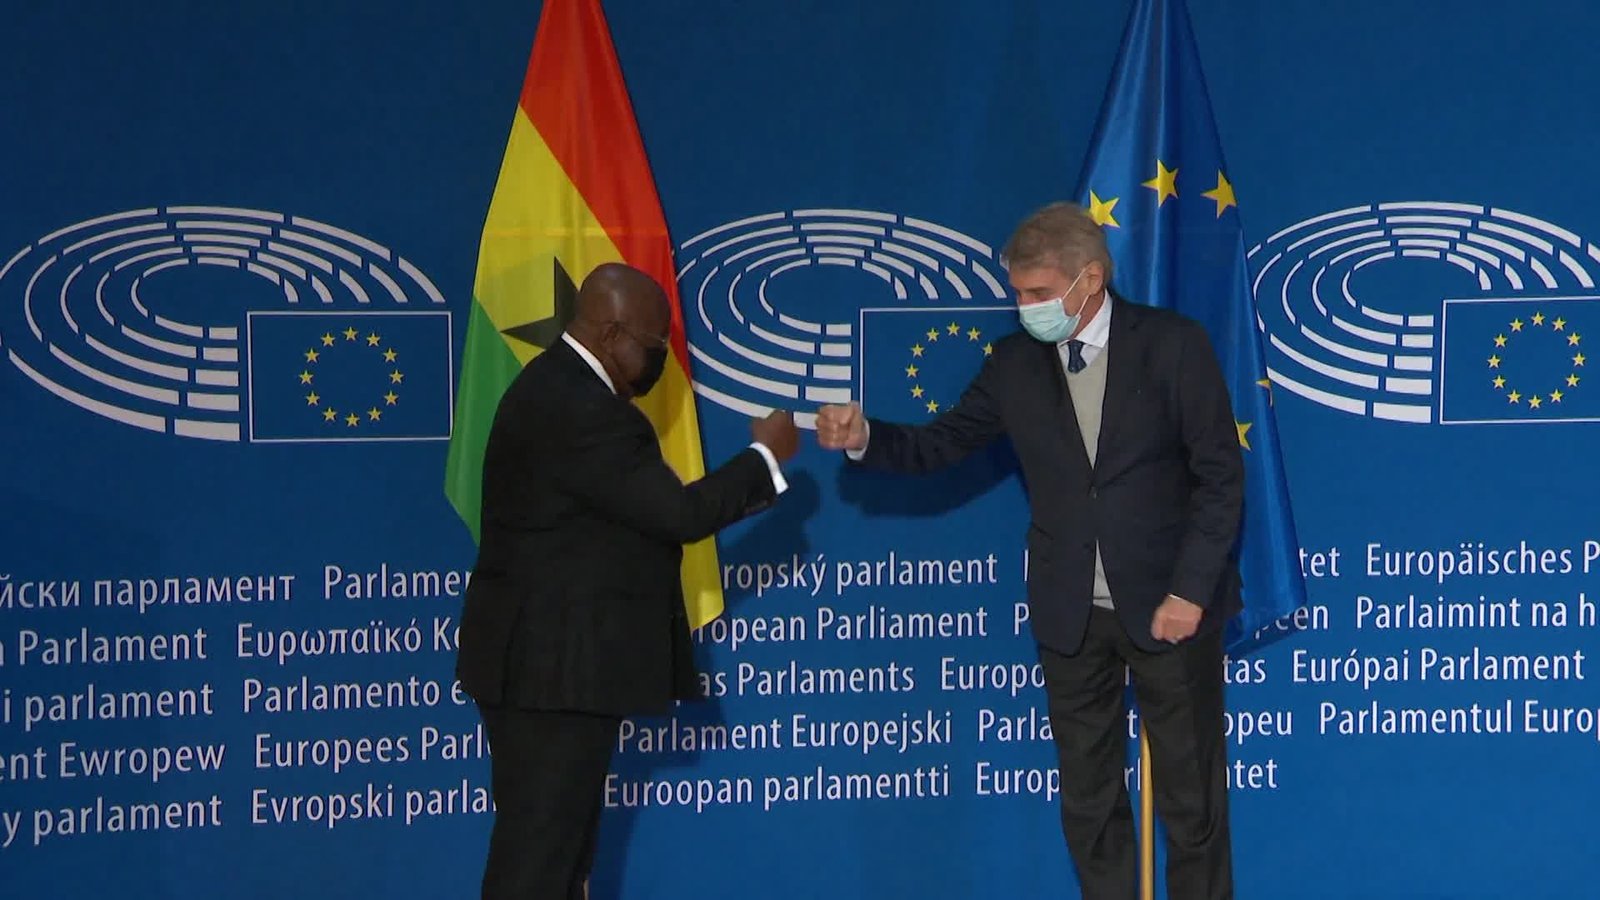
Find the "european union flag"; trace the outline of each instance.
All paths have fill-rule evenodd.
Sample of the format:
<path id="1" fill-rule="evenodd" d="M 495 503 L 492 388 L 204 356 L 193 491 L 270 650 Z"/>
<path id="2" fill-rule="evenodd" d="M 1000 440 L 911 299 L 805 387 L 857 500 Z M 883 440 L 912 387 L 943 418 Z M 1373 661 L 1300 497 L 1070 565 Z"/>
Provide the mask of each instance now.
<path id="1" fill-rule="evenodd" d="M 1187 12 L 1181 0 L 1141 0 L 1132 12 L 1097 126 L 1078 195 L 1107 236 L 1115 267 L 1114 280 L 1120 292 L 1132 301 L 1175 310 L 1205 325 L 1229 384 L 1246 472 L 1246 489 L 1240 548 L 1245 610 L 1230 625 L 1229 646 L 1250 640 L 1258 630 L 1305 605 L 1305 591 L 1256 316 L 1234 188 L 1229 181 Z"/>
<path id="2" fill-rule="evenodd" d="M 1442 424 L 1600 421 L 1600 377 L 1589 382 L 1585 342 L 1600 324 L 1600 298 L 1516 299 L 1447 300 L 1444 305 L 1442 332 L 1440 419 Z"/>
<path id="3" fill-rule="evenodd" d="M 864 407 L 883 419 L 910 423 L 927 421 L 954 406 L 993 350 L 993 343 L 1017 329 L 1019 323 L 1014 306 L 999 308 L 917 308 L 862 310 L 861 399 Z"/>
<path id="4" fill-rule="evenodd" d="M 315 312 L 251 313 L 248 320 L 249 420 L 252 441 L 355 441 L 448 439 L 451 420 L 451 344 L 448 312 Z"/>

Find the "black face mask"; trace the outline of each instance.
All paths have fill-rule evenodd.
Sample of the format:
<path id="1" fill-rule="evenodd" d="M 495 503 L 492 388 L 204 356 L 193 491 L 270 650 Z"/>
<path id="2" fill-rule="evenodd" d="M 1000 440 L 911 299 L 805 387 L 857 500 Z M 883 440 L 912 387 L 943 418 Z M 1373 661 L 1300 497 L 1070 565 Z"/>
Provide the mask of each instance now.
<path id="1" fill-rule="evenodd" d="M 631 391 L 634 396 L 643 396 L 649 393 L 658 382 L 663 374 L 668 354 L 668 347 L 658 346 L 645 349 L 645 367 L 641 373 L 632 380 L 629 385 Z"/>

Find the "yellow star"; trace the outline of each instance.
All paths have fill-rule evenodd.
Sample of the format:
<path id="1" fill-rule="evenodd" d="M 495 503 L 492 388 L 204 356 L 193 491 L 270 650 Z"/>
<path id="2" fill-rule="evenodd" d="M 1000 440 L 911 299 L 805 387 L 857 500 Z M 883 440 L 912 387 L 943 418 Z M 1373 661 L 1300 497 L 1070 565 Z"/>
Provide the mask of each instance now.
<path id="1" fill-rule="evenodd" d="M 919 371 L 918 367 L 913 364 L 905 368 L 906 376 L 909 378 L 915 378 Z"/>
<path id="2" fill-rule="evenodd" d="M 1492 355 L 1487 361 L 1490 368 L 1498 368 L 1500 364 L 1501 360 L 1498 356 Z"/>
<path id="3" fill-rule="evenodd" d="M 1583 366 L 1586 359 L 1585 355 L 1580 352 L 1573 357 L 1572 357 L 1573 366 Z"/>
<path id="4" fill-rule="evenodd" d="M 969 340 L 975 342 L 980 338 L 981 334 L 979 330 L 974 327 L 967 332 Z"/>
<path id="5" fill-rule="evenodd" d="M 370 333 L 367 338 L 367 342 L 368 346 L 375 347 L 379 345 L 380 339 L 378 335 L 374 333 Z"/>
<path id="6" fill-rule="evenodd" d="M 302 371 L 299 376 L 300 382 L 302 384 L 311 384 L 313 380 L 313 375 L 308 371 Z"/>
<path id="7" fill-rule="evenodd" d="M 328 422 L 333 422 L 337 416 L 336 410 L 329 408 L 323 411 L 324 420 Z"/>
<path id="8" fill-rule="evenodd" d="M 1217 187 L 1211 191 L 1204 192 L 1203 196 L 1212 199 L 1216 203 L 1217 209 L 1216 215 L 1219 219 L 1221 215 L 1228 207 L 1236 207 L 1237 203 L 1232 186 L 1219 169 Z"/>
<path id="9" fill-rule="evenodd" d="M 306 396 L 307 404 L 310 406 L 316 406 L 321 398 L 313 391 Z"/>
<path id="10" fill-rule="evenodd" d="M 1560 403 L 1564 395 L 1559 389 L 1556 389 L 1551 391 L 1550 397 L 1552 403 Z"/>
<path id="11" fill-rule="evenodd" d="M 920 344 L 911 346 L 911 351 L 914 357 L 920 357 L 923 355 L 924 349 Z"/>
<path id="12" fill-rule="evenodd" d="M 914 398 L 921 398 L 925 391 L 918 385 L 914 385 L 911 391 L 911 396 Z"/>
<path id="13" fill-rule="evenodd" d="M 1581 335 L 1574 333 L 1568 336 L 1568 342 L 1569 346 L 1577 346 L 1581 340 Z"/>
<path id="14" fill-rule="evenodd" d="M 1559 331 L 1564 330 L 1565 320 L 1559 317 L 1552 322 L 1553 329 Z"/>
<path id="15" fill-rule="evenodd" d="M 1505 335 L 1501 334 L 1496 336 L 1494 340 L 1495 346 L 1498 348 L 1506 346 L 1507 339 Z"/>
<path id="16" fill-rule="evenodd" d="M 926 405 L 927 412 L 936 413 L 939 408 L 939 404 L 935 401 L 930 400 Z"/>
<path id="17" fill-rule="evenodd" d="M 318 353 L 315 349 L 311 349 L 305 352 L 305 359 L 309 362 L 315 363 L 319 357 Z"/>
<path id="18" fill-rule="evenodd" d="M 1581 378 L 1575 374 L 1570 374 L 1566 380 L 1568 387 L 1576 387 L 1579 383 Z"/>
<path id="19" fill-rule="evenodd" d="M 334 338 L 332 334 L 326 332 L 321 339 L 323 346 L 332 346 L 334 342 Z"/>
<path id="20" fill-rule="evenodd" d="M 1264 378 L 1254 382 L 1267 391 L 1269 406 L 1275 406 L 1275 401 L 1272 392 L 1270 378 Z"/>
<path id="21" fill-rule="evenodd" d="M 953 321 L 947 328 L 948 333 L 952 335 L 960 335 L 961 330 L 958 324 Z"/>
<path id="22" fill-rule="evenodd" d="M 385 351 L 383 355 L 386 362 L 391 363 L 395 362 L 397 358 L 397 353 L 391 348 Z"/>
<path id="23" fill-rule="evenodd" d="M 358 425 L 360 420 L 356 414 L 352 413 L 345 417 L 346 424 L 350 427 L 354 427 Z"/>
<path id="24" fill-rule="evenodd" d="M 930 329 L 926 335 L 927 339 L 931 342 L 937 342 L 939 338 L 939 333 L 937 329 Z"/>
<path id="25" fill-rule="evenodd" d="M 1247 439 L 1247 434 L 1253 423 L 1246 422 L 1242 423 L 1236 420 L 1236 427 L 1240 446 L 1247 450 L 1251 449 Z"/>
<path id="26" fill-rule="evenodd" d="M 1532 324 L 1536 326 L 1541 326 L 1544 322 L 1545 318 L 1542 312 L 1536 312 L 1531 318 Z"/>
<path id="27" fill-rule="evenodd" d="M 1112 198 L 1108 201 L 1103 201 L 1091 190 L 1090 197 L 1090 217 L 1100 226 L 1120 227 L 1113 214 L 1114 209 L 1120 198 Z"/>
<path id="28" fill-rule="evenodd" d="M 993 347 L 992 343 L 986 343 L 983 348 L 984 355 L 988 356 L 992 355 L 993 351 Z"/>
<path id="29" fill-rule="evenodd" d="M 1496 389 L 1503 389 L 1506 382 L 1505 378 L 1502 376 L 1498 376 L 1493 379 L 1493 384 Z"/>
<path id="30" fill-rule="evenodd" d="M 383 396 L 387 405 L 395 405 L 399 397 L 392 390 Z"/>
<path id="31" fill-rule="evenodd" d="M 381 411 L 376 407 L 372 407 L 367 413 L 371 421 L 379 421 L 381 418 Z"/>
<path id="32" fill-rule="evenodd" d="M 1524 323 L 1519 319 L 1515 319 L 1511 321 L 1510 326 L 1513 332 L 1519 332 L 1522 330 Z"/>
<path id="33" fill-rule="evenodd" d="M 1519 403 L 1521 398 L 1521 394 L 1513 389 L 1508 395 L 1508 401 L 1513 404 Z"/>
<path id="34" fill-rule="evenodd" d="M 1530 408 L 1536 409 L 1540 408 L 1542 401 L 1541 397 L 1539 395 L 1535 395 L 1529 399 L 1529 404 Z"/>
<path id="35" fill-rule="evenodd" d="M 399 371 L 398 370 L 391 372 L 390 377 L 391 383 L 397 384 L 402 383 L 404 375 Z"/>
<path id="36" fill-rule="evenodd" d="M 1178 195 L 1174 184 L 1178 169 L 1167 169 L 1162 162 L 1157 160 L 1157 175 L 1148 181 L 1142 182 L 1142 186 L 1155 190 L 1158 194 L 1158 209 L 1167 198 Z"/>

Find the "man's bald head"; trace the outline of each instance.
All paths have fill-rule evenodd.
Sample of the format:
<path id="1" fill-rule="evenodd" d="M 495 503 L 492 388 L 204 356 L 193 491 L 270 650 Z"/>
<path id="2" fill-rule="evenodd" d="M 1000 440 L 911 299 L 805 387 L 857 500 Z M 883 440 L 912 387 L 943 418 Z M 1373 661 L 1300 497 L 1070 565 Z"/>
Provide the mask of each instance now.
<path id="1" fill-rule="evenodd" d="M 590 326 L 602 326 L 618 320 L 630 325 L 669 321 L 670 313 L 665 292 L 650 276 L 639 270 L 621 263 L 605 263 L 593 270 L 584 280 L 578 292 L 574 320 Z M 657 334 L 662 328 L 651 330 Z"/>
<path id="2" fill-rule="evenodd" d="M 664 355 L 669 345 L 671 320 L 670 306 L 665 292 L 655 280 L 642 271 L 621 263 L 607 263 L 596 268 L 585 278 L 579 289 L 572 322 L 567 326 L 567 332 L 598 358 L 610 376 L 619 393 L 629 396 L 645 393 L 660 374 L 661 364 L 657 357 Z"/>

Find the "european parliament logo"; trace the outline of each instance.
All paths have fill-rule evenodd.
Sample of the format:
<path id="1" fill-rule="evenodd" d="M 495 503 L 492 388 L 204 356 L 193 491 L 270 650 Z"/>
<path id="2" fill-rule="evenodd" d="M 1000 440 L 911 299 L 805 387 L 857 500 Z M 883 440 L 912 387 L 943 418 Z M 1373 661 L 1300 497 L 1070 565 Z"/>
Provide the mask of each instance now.
<path id="1" fill-rule="evenodd" d="M 1282 229 L 1249 251 L 1259 323 L 1271 347 L 1271 384 L 1328 408 L 1375 419 L 1424 424 L 1558 423 L 1600 421 L 1600 398 L 1591 398 L 1584 341 L 1600 321 L 1595 275 L 1600 268 L 1600 246 L 1557 224 L 1508 209 L 1468 203 L 1417 201 L 1370 204 L 1325 213 Z"/>
<path id="2" fill-rule="evenodd" d="M 215 206 L 173 206 L 125 211 L 82 221 L 46 234 L 0 264 L 0 353 L 25 380 L 75 407 L 118 423 L 166 435 L 217 441 L 448 440 L 452 413 L 451 325 L 442 294 L 416 265 L 367 237 L 315 220 L 271 211 Z"/>
<path id="3" fill-rule="evenodd" d="M 913 217 L 880 211 L 830 208 L 767 213 L 723 224 L 684 240 L 679 249 L 679 286 L 691 342 L 696 394 L 740 414 L 759 415 L 772 408 L 798 409 L 797 424 L 814 427 L 814 406 L 862 399 L 874 414 L 920 421 L 953 404 L 982 361 L 985 348 L 1018 325 L 1001 267 L 991 246 L 948 227 Z"/>

